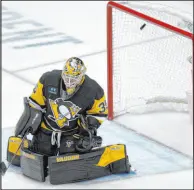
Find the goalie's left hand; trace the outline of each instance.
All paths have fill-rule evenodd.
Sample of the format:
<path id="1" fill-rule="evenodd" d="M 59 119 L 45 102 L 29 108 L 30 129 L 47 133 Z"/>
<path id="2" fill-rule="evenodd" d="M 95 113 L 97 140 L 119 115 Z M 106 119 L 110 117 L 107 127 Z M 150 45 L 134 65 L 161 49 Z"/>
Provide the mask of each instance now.
<path id="1" fill-rule="evenodd" d="M 102 138 L 99 136 L 94 136 L 96 137 L 92 137 L 91 143 L 89 137 L 84 137 L 79 139 L 77 143 L 77 145 L 78 149 L 77 149 L 79 152 L 79 149 L 84 149 L 89 151 L 93 148 L 98 147 L 100 147 L 102 143 Z M 89 147 L 91 148 L 88 148 Z"/>

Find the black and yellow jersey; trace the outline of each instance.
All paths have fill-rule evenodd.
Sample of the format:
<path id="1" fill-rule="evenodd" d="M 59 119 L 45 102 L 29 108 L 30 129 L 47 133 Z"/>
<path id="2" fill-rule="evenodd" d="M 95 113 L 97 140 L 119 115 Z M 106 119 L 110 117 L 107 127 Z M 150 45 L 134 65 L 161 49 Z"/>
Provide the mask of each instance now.
<path id="1" fill-rule="evenodd" d="M 70 98 L 65 100 L 61 97 L 60 92 L 62 81 L 61 74 L 62 70 L 52 70 L 54 71 L 47 72 L 42 75 L 32 93 L 29 98 L 31 106 L 40 109 L 44 112 L 43 121 L 41 124 L 41 127 L 49 131 L 57 130 L 64 131 L 71 131 L 77 128 L 77 123 L 79 118 L 78 115 L 81 114 L 86 115 L 84 116 L 90 115 L 102 117 L 106 117 L 108 112 L 107 107 L 104 91 L 98 83 L 94 80 L 89 77 L 90 76 L 85 75 L 85 79 L 78 91 Z"/>

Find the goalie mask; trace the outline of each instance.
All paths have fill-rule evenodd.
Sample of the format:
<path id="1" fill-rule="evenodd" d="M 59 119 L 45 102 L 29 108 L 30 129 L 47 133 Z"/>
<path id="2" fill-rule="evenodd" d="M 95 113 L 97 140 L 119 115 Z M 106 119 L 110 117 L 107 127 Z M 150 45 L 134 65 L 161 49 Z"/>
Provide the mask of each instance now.
<path id="1" fill-rule="evenodd" d="M 83 82 L 85 78 L 86 67 L 85 66 L 82 60 L 76 57 L 71 57 L 73 58 L 69 58 L 66 62 L 62 72 L 62 78 L 66 87 L 67 93 L 69 95 L 73 94 L 80 86 Z"/>

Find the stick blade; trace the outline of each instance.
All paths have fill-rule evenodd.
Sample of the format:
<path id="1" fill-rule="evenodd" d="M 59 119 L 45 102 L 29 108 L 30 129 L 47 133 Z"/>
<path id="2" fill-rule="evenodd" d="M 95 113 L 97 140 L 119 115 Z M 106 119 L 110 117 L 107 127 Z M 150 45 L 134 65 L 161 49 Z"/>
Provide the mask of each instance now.
<path id="1" fill-rule="evenodd" d="M 7 168 L 4 162 L 1 162 L 0 165 L 0 171 L 2 177 L 6 172 Z"/>

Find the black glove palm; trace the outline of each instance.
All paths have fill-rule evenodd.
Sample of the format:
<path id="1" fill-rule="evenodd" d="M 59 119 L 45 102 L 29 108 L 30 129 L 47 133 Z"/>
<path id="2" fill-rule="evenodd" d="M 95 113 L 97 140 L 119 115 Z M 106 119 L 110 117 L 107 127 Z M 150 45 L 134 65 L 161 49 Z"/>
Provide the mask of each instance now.
<path id="1" fill-rule="evenodd" d="M 97 130 L 100 125 L 100 123 L 96 118 L 92 117 L 86 117 L 86 122 L 85 120 L 82 115 L 79 123 L 80 129 L 79 134 L 75 134 L 74 137 L 77 138 L 77 150 L 81 152 L 86 152 L 90 150 L 95 147 L 100 147 L 102 143 L 102 138 L 99 136 L 97 136 Z"/>

